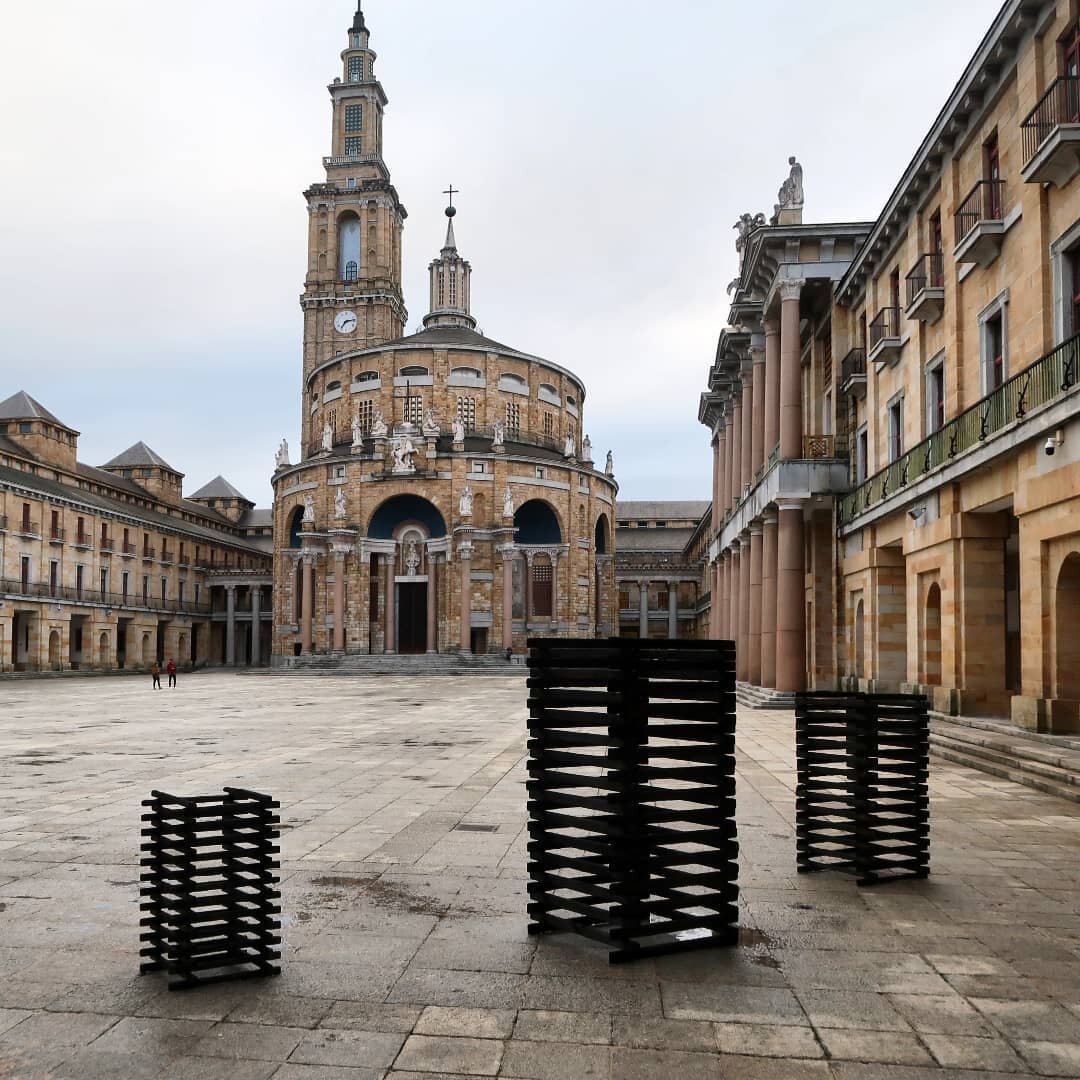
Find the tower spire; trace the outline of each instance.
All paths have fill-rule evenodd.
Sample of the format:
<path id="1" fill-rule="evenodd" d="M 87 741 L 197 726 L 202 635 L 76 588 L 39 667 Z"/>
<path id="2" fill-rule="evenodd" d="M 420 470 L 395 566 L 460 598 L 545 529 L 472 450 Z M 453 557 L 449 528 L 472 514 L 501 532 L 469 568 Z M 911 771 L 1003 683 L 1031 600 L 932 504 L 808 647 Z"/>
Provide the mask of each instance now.
<path id="1" fill-rule="evenodd" d="M 425 329 L 441 326 L 456 326 L 475 330 L 476 320 L 470 315 L 471 265 L 461 258 L 457 250 L 454 222 L 457 210 L 453 205 L 453 196 L 459 193 L 452 185 L 443 193 L 449 196 L 450 202 L 445 212 L 448 222 L 446 239 L 439 258 L 430 263 L 430 310 L 423 320 Z"/>
<path id="2" fill-rule="evenodd" d="M 351 29 L 351 33 L 361 33 L 367 30 L 362 9 L 362 0 L 358 0 L 356 14 Z"/>

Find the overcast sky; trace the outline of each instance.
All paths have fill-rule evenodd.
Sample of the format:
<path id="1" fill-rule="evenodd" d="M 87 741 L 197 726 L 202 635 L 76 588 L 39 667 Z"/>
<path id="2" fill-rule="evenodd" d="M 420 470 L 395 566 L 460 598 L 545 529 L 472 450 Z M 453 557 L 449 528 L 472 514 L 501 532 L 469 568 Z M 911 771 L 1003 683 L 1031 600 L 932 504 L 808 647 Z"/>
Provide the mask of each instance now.
<path id="1" fill-rule="evenodd" d="M 623 498 L 708 498 L 711 466 L 707 432 L 697 422 L 698 399 L 727 311 L 725 285 L 737 272 L 733 225 L 740 212 L 770 211 L 792 153 L 805 166 L 806 221 L 873 220 L 999 8 L 995 0 L 913 0 L 901 6 L 865 0 L 739 0 L 364 0 L 379 76 L 389 96 L 384 155 L 409 216 L 405 236 L 405 294 L 413 330 L 427 309 L 427 265 L 442 244 L 447 183 L 461 189 L 456 227 L 460 251 L 473 265 L 473 312 L 485 334 L 570 368 L 587 382 L 586 428 L 600 454 L 613 447 Z M 221 471 L 253 500 L 268 506 L 274 449 L 283 435 L 298 447 L 301 363 L 299 298 L 306 264 L 305 187 L 324 178 L 320 158 L 330 150 L 329 81 L 338 73 L 355 0 L 55 0 L 6 6 L 0 58 L 0 398 L 24 388 L 82 434 L 79 457 L 97 465 L 142 438 L 185 474 L 188 493 Z"/>

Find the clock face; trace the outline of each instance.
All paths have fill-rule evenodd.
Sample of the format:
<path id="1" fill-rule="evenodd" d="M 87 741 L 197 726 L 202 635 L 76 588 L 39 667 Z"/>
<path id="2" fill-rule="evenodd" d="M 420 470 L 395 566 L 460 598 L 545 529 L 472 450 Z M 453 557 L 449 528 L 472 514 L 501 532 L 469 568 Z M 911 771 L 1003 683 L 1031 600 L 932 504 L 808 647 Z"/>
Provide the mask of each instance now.
<path id="1" fill-rule="evenodd" d="M 358 321 L 356 313 L 351 311 L 342 311 L 336 317 L 334 323 L 335 329 L 342 334 L 350 334 L 356 329 Z"/>

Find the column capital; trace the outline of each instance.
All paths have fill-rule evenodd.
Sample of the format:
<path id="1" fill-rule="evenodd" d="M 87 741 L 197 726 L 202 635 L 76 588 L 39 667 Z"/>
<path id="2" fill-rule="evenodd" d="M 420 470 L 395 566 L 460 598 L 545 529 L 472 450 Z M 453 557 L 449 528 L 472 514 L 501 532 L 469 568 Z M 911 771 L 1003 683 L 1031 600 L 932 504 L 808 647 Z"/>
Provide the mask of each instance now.
<path id="1" fill-rule="evenodd" d="M 749 530 L 751 537 L 756 536 L 762 536 L 764 523 L 762 519 L 758 518 L 751 522 Z"/>
<path id="2" fill-rule="evenodd" d="M 777 510 L 771 507 L 762 512 L 761 519 L 760 519 L 763 526 L 777 525 L 778 521 L 778 515 Z"/>
<path id="3" fill-rule="evenodd" d="M 806 284 L 805 279 L 790 279 L 781 281 L 778 285 L 778 291 L 782 302 L 793 301 L 797 301 L 800 299 L 802 290 Z"/>
<path id="4" fill-rule="evenodd" d="M 732 557 L 739 555 L 742 541 L 738 538 L 732 540 L 730 545 Z"/>
<path id="5" fill-rule="evenodd" d="M 764 318 L 763 323 L 764 333 L 766 337 L 778 336 L 780 332 L 780 323 L 778 318 L 773 315 L 769 315 Z"/>
<path id="6" fill-rule="evenodd" d="M 804 506 L 804 501 L 796 498 L 778 498 L 775 500 L 778 511 L 782 512 L 787 511 L 797 511 L 802 513 Z"/>

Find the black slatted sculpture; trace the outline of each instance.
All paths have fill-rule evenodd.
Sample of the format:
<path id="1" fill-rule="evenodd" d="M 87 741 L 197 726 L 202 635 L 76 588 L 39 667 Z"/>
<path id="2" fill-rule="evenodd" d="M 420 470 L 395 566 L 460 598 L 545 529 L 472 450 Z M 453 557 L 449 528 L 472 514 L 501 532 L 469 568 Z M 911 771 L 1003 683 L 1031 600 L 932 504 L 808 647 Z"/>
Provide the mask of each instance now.
<path id="1" fill-rule="evenodd" d="M 571 931 L 608 943 L 610 962 L 737 941 L 738 853 L 734 798 L 735 673 L 732 642 L 537 639 L 530 642 L 529 811 L 530 932 Z"/>

